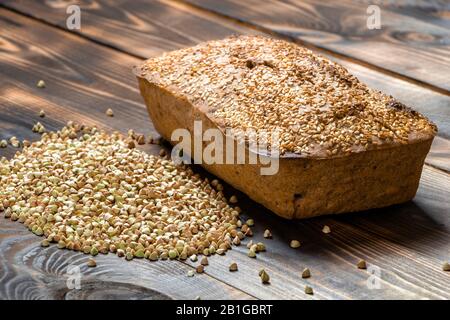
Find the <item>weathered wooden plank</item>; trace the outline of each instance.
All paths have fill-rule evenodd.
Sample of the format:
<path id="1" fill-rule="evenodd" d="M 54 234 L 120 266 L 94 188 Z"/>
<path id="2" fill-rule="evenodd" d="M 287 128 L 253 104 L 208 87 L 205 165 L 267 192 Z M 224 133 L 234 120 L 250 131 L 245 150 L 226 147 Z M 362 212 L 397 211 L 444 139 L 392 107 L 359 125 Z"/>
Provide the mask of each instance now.
<path id="1" fill-rule="evenodd" d="M 21 299 L 156 299 L 194 299 L 198 296 L 210 299 L 252 299 L 254 298 L 206 275 L 198 276 L 194 279 L 186 276 L 191 267 L 178 261 L 165 261 L 151 262 L 147 260 L 126 261 L 112 254 L 100 255 L 95 258 L 97 264 L 97 268 L 88 268 L 87 263 L 89 256 L 82 253 L 59 249 L 55 246 L 44 248 L 40 247 L 39 238 L 31 233 L 22 225 L 2 218 L 0 222 L 0 299 L 16 300 Z M 78 289 L 73 287 L 75 278 L 80 280 L 80 285 Z"/>
<path id="2" fill-rule="evenodd" d="M 226 22 L 211 15 L 191 8 L 185 5 L 168 1 L 150 1 L 138 0 L 128 4 L 120 3 L 111 4 L 105 1 L 96 0 L 95 5 L 81 2 L 83 26 L 80 31 L 84 36 L 120 49 L 137 56 L 148 57 L 159 54 L 163 51 L 193 45 L 201 41 L 224 37 L 233 33 L 252 33 L 253 30 L 231 22 Z M 352 73 L 372 87 L 392 95 L 408 105 L 425 114 L 438 125 L 440 136 L 446 140 L 439 139 L 438 149 L 434 149 L 438 142 L 433 145 L 432 151 L 428 157 L 426 162 L 448 171 L 450 159 L 450 149 L 441 147 L 450 143 L 450 97 L 404 80 L 390 76 L 344 59 L 327 55 L 331 59 L 341 63 Z M 12 1 L 5 4 L 23 12 L 43 19 L 49 23 L 64 27 L 67 15 L 65 11 L 66 6 L 44 1 L 22 2 Z M 127 73 L 124 80 L 128 80 L 131 75 Z M 129 84 L 134 82 L 124 81 L 122 85 Z M 138 112 L 138 117 L 142 119 L 142 115 Z M 168 33 L 168 28 L 173 33 Z"/>
<path id="3" fill-rule="evenodd" d="M 221 277 L 234 286 L 238 287 L 243 284 L 239 272 L 246 273 L 247 292 L 265 298 L 276 297 L 292 299 L 311 299 L 303 291 L 305 284 L 313 286 L 316 292 L 315 299 L 415 299 L 419 298 L 448 299 L 450 295 L 448 288 L 450 281 L 450 276 L 441 270 L 442 263 L 448 259 L 450 252 L 450 209 L 446 200 L 450 194 L 450 177 L 442 171 L 425 167 L 420 189 L 414 201 L 393 207 L 333 217 L 323 217 L 301 221 L 284 221 L 269 214 L 266 210 L 247 202 L 244 196 L 242 206 L 256 222 L 253 242 L 261 241 L 266 244 L 267 252 L 259 254 L 256 260 L 246 257 L 247 249 L 243 246 L 235 248 L 224 257 L 212 257 L 207 272 L 216 277 Z M 370 271 L 357 270 L 356 265 L 359 259 L 365 259 L 369 265 L 374 266 L 380 271 L 380 289 L 370 289 L 367 284 L 372 280 Z M 272 281 L 270 286 L 260 284 L 256 274 L 260 268 L 265 268 L 270 274 Z M 237 274 L 222 274 L 231 262 L 237 262 L 240 270 Z M 289 248 L 290 239 L 299 239 L 303 246 L 297 250 Z M 310 268 L 313 276 L 306 280 L 301 278 L 301 271 L 306 267 Z M 262 232 L 269 227 L 274 235 L 272 240 L 262 238 Z M 332 232 L 326 236 L 320 231 L 324 225 L 330 225 Z M 287 297 L 282 292 L 289 292 Z"/>
<path id="4" fill-rule="evenodd" d="M 114 1 L 94 0 L 94 1 L 77 1 L 81 11 L 81 30 L 72 30 L 96 41 L 142 57 L 150 57 L 172 50 L 193 45 L 203 41 L 220 38 L 250 30 L 235 23 L 216 18 L 199 10 L 194 10 L 183 5 L 170 1 L 148 1 L 144 0 L 126 1 Z M 65 9 L 72 3 L 40 1 L 3 1 L 2 5 L 66 29 L 66 20 L 68 16 Z"/>
<path id="5" fill-rule="evenodd" d="M 443 139 L 439 137 L 435 137 L 431 150 L 426 159 L 427 163 L 431 165 L 441 169 L 445 171 L 450 172 L 449 154 L 450 146 L 450 141 L 447 139 Z"/>
<path id="6" fill-rule="evenodd" d="M 0 75 L 0 139 L 16 136 L 21 139 L 37 140 L 39 136 L 31 131 L 32 124 L 39 120 L 50 130 L 61 128 L 69 119 L 111 130 L 125 131 L 131 127 L 146 133 L 153 132 L 147 113 L 133 84 L 135 80 L 130 71 L 132 65 L 140 60 L 91 43 L 78 37 L 57 30 L 4 10 L 0 8 Z M 152 263 L 148 261 L 128 263 L 112 255 L 98 257 L 99 268 L 88 270 L 85 265 L 87 255 L 52 248 L 44 249 L 39 247 L 39 238 L 29 233 L 24 226 L 1 218 L 0 223 L 0 299 L 107 298 L 110 294 L 120 298 L 158 299 L 194 299 L 197 295 L 214 299 L 253 299 L 246 294 L 206 275 L 199 277 L 195 282 L 186 276 L 189 266 L 178 261 Z M 82 273 L 82 290 L 69 291 L 66 285 L 67 266 L 71 264 L 80 265 Z M 0 150 L 0 156 L 11 156 L 18 150 L 10 146 Z M 47 87 L 41 90 L 35 86 L 38 79 L 45 79 Z M 115 118 L 106 117 L 105 110 L 111 106 L 115 111 Z M 156 145 L 147 145 L 145 150 L 154 153 L 160 151 Z M 39 118 L 38 113 L 42 108 L 48 115 L 44 118 Z"/>
<path id="7" fill-rule="evenodd" d="M 310 299 L 303 291 L 305 284 L 314 286 L 317 299 L 415 299 L 419 298 L 442 299 L 449 299 L 450 275 L 441 270 L 443 262 L 447 260 L 450 254 L 450 210 L 447 199 L 450 194 L 450 178 L 448 174 L 429 167 L 425 167 L 417 196 L 412 202 L 392 207 L 350 214 L 315 218 L 304 221 L 284 221 L 272 215 L 266 210 L 250 202 L 243 196 L 240 204 L 255 222 L 253 242 L 263 241 L 267 248 L 267 252 L 259 254 L 256 259 L 247 258 L 245 245 L 235 248 L 224 257 L 212 257 L 207 272 L 222 279 L 238 288 L 241 284 L 242 278 L 237 274 L 222 274 L 231 262 L 236 262 L 246 275 L 247 292 L 263 298 L 276 297 L 292 299 Z M 359 259 L 365 259 L 368 264 L 380 268 L 380 289 L 370 289 L 367 284 L 371 280 L 369 271 L 357 270 L 356 265 Z M 265 268 L 273 280 L 270 286 L 261 285 L 256 275 L 260 268 Z M 289 241 L 296 238 L 302 242 L 301 248 L 296 250 L 289 248 Z M 306 267 L 310 268 L 313 276 L 306 280 L 301 278 L 301 271 Z M 263 232 L 267 227 L 272 231 L 273 239 L 269 240 L 262 237 Z M 330 225 L 332 232 L 326 235 L 321 232 L 323 225 Z M 283 290 L 289 293 L 287 297 L 282 294 Z"/>
<path id="8" fill-rule="evenodd" d="M 334 51 L 349 57 L 369 63 L 380 68 L 392 71 L 404 76 L 430 84 L 448 93 L 450 89 L 450 81 L 448 77 L 450 70 L 450 45 L 444 40 L 449 38 L 450 32 L 448 28 L 389 10 L 381 5 L 381 29 L 368 29 L 367 24 L 367 5 L 351 0 L 334 2 L 307 0 L 270 0 L 262 2 L 257 0 L 242 1 L 236 0 L 215 1 L 203 0 L 185 0 L 187 2 L 203 8 L 270 31 L 288 36 L 325 49 Z"/>
<path id="9" fill-rule="evenodd" d="M 425 22 L 450 29 L 450 21 L 447 17 L 450 7 L 450 3 L 445 0 L 418 0 L 408 1 L 372 0 L 353 0 L 354 3 L 369 6 L 367 5 L 373 4 L 381 6 L 382 8 L 402 15 L 406 15 Z"/>
<path id="10" fill-rule="evenodd" d="M 448 254 L 449 232 L 442 224 L 448 226 L 449 208 L 442 200 L 447 195 L 450 182 L 447 174 L 437 170 L 430 174 L 425 171 L 418 195 L 412 203 L 367 213 L 322 218 L 300 222 L 282 220 L 240 194 L 241 205 L 248 216 L 256 219 L 255 241 L 265 241 L 268 251 L 259 255 L 257 259 L 247 258 L 245 247 L 235 248 L 224 257 L 213 256 L 205 274 L 192 278 L 182 277 L 183 273 L 172 275 L 164 261 L 155 264 L 145 261 L 132 261 L 130 276 L 140 279 L 137 275 L 155 277 L 162 273 L 163 282 L 147 278 L 144 288 L 135 288 L 133 280 L 122 281 L 128 264 L 111 255 L 99 257 L 99 268 L 104 262 L 109 278 L 102 274 L 101 279 L 111 281 L 111 274 L 117 274 L 122 284 L 116 295 L 143 298 L 187 297 L 187 290 L 177 295 L 171 291 L 177 285 L 189 287 L 193 296 L 199 295 L 205 298 L 217 297 L 223 290 L 231 297 L 244 298 L 243 294 L 232 291 L 233 287 L 259 298 L 304 299 L 312 298 L 302 292 L 306 283 L 312 284 L 316 293 L 312 299 L 385 298 L 448 298 L 448 292 L 442 291 L 450 276 L 439 270 L 443 260 Z M 57 128 L 68 120 L 77 119 L 111 129 L 125 130 L 129 127 L 148 129 L 150 123 L 138 93 L 132 84 L 135 80 L 127 70 L 138 60 L 0 9 L 1 42 L 5 44 L 0 47 L 1 98 L 0 127 L 7 128 L 9 134 L 32 134 L 29 128 L 33 121 L 42 120 L 50 128 Z M 25 238 L 19 238 L 15 251 L 19 258 L 7 262 L 8 266 L 16 267 L 22 265 L 29 255 L 37 259 L 31 266 L 39 265 L 43 253 L 36 246 L 39 238 L 30 234 L 18 223 L 5 222 L 1 222 L 2 237 L 13 237 L 20 232 L 14 229 L 19 228 Z M 369 274 L 354 267 L 359 258 L 365 258 L 369 263 L 380 267 L 382 271 L 382 289 L 371 290 L 366 285 Z M 95 297 L 97 293 L 92 290 L 91 279 L 86 273 L 87 292 L 64 293 L 63 280 L 57 280 L 45 293 L 52 297 Z M 67 263 L 62 259 L 68 254 L 75 261 L 85 261 L 85 256 L 51 248 L 53 254 L 46 263 L 64 274 Z M 8 297 L 19 294 L 21 286 L 30 282 L 30 269 L 24 267 L 17 278 L 14 268 L 8 287 Z M 266 287 L 261 284 L 257 274 L 260 267 L 267 268 L 272 278 L 272 284 Z M 104 115 L 105 105 L 111 106 L 115 99 L 120 102 L 112 108 L 122 110 L 120 115 L 109 119 Z M 29 297 L 43 296 L 39 289 L 43 284 L 39 283 L 31 290 L 22 292 Z M 300 273 L 303 267 L 310 267 L 314 276 L 308 280 L 301 280 Z M 289 241 L 295 238 L 302 240 L 303 246 L 297 250 L 289 249 Z M 231 275 L 227 270 L 230 261 L 237 261 L 241 270 Z M 46 89 L 37 89 L 34 82 L 43 77 L 49 83 Z M 325 222 L 332 227 L 333 233 L 325 236 L 319 231 Z M 263 240 L 262 232 L 269 227 L 274 235 L 274 240 Z M 224 288 L 218 283 L 208 284 L 208 276 L 230 284 Z M 41 119 L 36 116 L 39 108 L 46 108 L 48 117 Z M 172 289 L 165 291 L 159 286 L 171 281 Z M 384 225 L 377 221 L 379 215 L 385 216 Z M 110 290 L 113 284 L 105 283 L 103 291 Z M 225 189 L 229 195 L 234 192 L 228 185 Z M 423 229 L 416 234 L 418 221 Z M 379 229 L 372 230 L 373 224 L 380 225 Z M 27 241 L 35 248 L 29 251 Z M 204 286 L 212 286 L 213 292 Z M 395 219 L 389 223 L 391 214 Z M 410 217 L 422 217 L 417 220 Z"/>

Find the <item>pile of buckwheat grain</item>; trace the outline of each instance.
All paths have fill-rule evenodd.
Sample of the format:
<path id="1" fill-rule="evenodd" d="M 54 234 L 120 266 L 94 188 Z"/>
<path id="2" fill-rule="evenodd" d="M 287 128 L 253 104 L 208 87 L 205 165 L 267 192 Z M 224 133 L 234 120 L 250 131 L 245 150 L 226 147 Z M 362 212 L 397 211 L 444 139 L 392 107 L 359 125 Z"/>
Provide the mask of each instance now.
<path id="1" fill-rule="evenodd" d="M 231 247 L 233 239 L 246 237 L 238 226 L 240 208 L 229 206 L 223 194 L 186 166 L 177 166 L 169 160 L 147 154 L 130 146 L 126 139 L 118 133 L 108 134 L 95 128 L 70 123 L 60 131 L 44 133 L 41 140 L 33 143 L 19 152 L 10 161 L 3 157 L 0 161 L 0 211 L 4 211 L 5 217 L 22 223 L 36 235 L 45 237 L 41 245 L 46 246 L 53 241 L 60 247 L 92 254 L 113 252 L 128 259 L 136 258 L 161 259 L 184 259 L 197 254 L 209 255 L 214 253 L 223 254 Z"/>

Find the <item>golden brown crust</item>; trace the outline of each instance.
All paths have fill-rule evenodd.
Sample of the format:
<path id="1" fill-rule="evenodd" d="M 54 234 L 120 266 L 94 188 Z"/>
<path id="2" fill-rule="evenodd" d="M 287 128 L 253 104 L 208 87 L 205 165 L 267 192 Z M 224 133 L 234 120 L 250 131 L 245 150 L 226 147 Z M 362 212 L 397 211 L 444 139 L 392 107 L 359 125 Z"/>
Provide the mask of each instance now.
<path id="1" fill-rule="evenodd" d="M 273 176 L 260 175 L 260 165 L 244 164 L 201 164 L 209 171 L 248 195 L 252 199 L 260 203 L 278 215 L 287 218 L 306 218 L 325 214 L 350 212 L 382 207 L 407 201 L 413 198 L 417 189 L 424 160 L 433 140 L 429 139 L 415 143 L 401 145 L 395 148 L 375 150 L 353 154 L 347 157 L 339 157 L 326 159 L 306 158 L 281 158 L 279 164 L 279 172 Z M 187 128 L 192 134 L 194 120 L 202 122 L 204 131 L 218 127 L 216 123 L 183 96 L 148 81 L 144 78 L 139 78 L 140 89 L 155 127 L 169 142 L 174 129 Z"/>
<path id="2" fill-rule="evenodd" d="M 436 126 L 420 114 L 406 107 L 391 97 L 369 88 L 353 76 L 343 67 L 294 44 L 285 41 L 256 36 L 240 36 L 204 43 L 197 46 L 168 53 L 158 58 L 150 59 L 135 69 L 137 75 L 187 100 L 201 110 L 220 127 L 241 130 L 249 128 L 268 131 L 279 130 L 282 137 L 280 148 L 283 158 L 332 158 L 343 157 L 369 150 L 389 149 L 401 145 L 426 141 L 433 138 L 437 131 Z"/>
<path id="3" fill-rule="evenodd" d="M 185 128 L 192 133 L 195 119 L 202 121 L 204 131 L 210 128 L 231 129 L 282 130 L 281 155 L 278 174 L 263 177 L 260 173 L 261 164 L 202 164 L 205 168 L 279 215 L 286 218 L 303 218 L 325 214 L 358 211 L 404 202 L 413 198 L 417 189 L 423 164 L 437 129 L 429 120 L 387 95 L 369 88 L 347 72 L 345 68 L 296 45 L 284 41 L 252 36 L 240 36 L 206 43 L 193 47 L 168 53 L 158 58 L 151 59 L 135 69 L 141 91 L 156 129 L 169 141 L 174 129 Z"/>

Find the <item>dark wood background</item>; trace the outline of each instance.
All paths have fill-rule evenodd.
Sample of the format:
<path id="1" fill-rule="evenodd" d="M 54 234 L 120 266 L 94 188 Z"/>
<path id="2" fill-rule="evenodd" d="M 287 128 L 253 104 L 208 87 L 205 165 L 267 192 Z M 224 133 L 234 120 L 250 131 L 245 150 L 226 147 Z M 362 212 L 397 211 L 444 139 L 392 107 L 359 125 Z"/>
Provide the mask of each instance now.
<path id="1" fill-rule="evenodd" d="M 86 268 L 87 255 L 52 247 L 40 248 L 40 240 L 22 225 L 2 218 L 0 222 L 0 299 L 88 299 L 111 298 L 138 299 L 228 299 L 450 299 L 450 273 L 442 271 L 442 264 L 450 258 L 450 4 L 446 1 L 403 1 L 397 6 L 391 1 L 375 1 L 381 8 L 381 30 L 370 30 L 366 28 L 367 7 L 372 1 L 359 0 L 329 1 L 298 0 L 268 1 L 247 0 L 121 1 L 27 1 L 3 0 L 0 4 L 0 140 L 15 136 L 21 139 L 37 140 L 39 136 L 31 131 L 32 124 L 40 120 L 48 129 L 59 129 L 69 120 L 125 132 L 130 128 L 156 136 L 130 68 L 146 58 L 211 39 L 218 39 L 233 34 L 266 34 L 296 42 L 341 63 L 364 82 L 395 97 L 425 114 L 439 126 L 439 133 L 427 158 L 417 196 L 412 202 L 379 210 L 299 221 L 285 221 L 239 194 L 245 215 L 256 220 L 254 241 L 264 241 L 268 252 L 259 254 L 257 259 L 247 258 L 245 246 L 235 248 L 224 256 L 213 256 L 205 273 L 191 278 L 185 274 L 195 266 L 192 262 L 135 260 L 127 262 L 111 254 L 97 256 L 98 268 Z M 381 269 L 380 289 L 369 289 L 367 283 L 370 273 L 354 266 L 360 258 Z M 81 30 L 69 31 L 66 26 L 68 4 L 78 4 L 81 8 Z M 66 284 L 68 267 L 81 266 L 81 290 L 69 290 Z M 262 267 L 266 268 L 272 279 L 270 286 L 261 285 L 257 272 Z M 297 251 L 289 248 L 289 239 L 299 239 L 304 244 Z M 12 157 L 16 150 L 10 146 L 0 150 L 0 156 Z M 272 240 L 262 239 L 264 228 L 270 228 L 275 236 Z M 304 267 L 311 268 L 312 278 L 305 280 L 300 277 Z M 238 273 L 229 273 L 228 266 L 233 260 L 239 264 Z M 145 151 L 158 153 L 160 146 L 146 144 Z M 314 288 L 314 297 L 304 294 L 305 283 Z M 320 230 L 325 223 L 331 227 L 333 233 L 325 235 Z M 38 79 L 45 79 L 46 89 L 36 88 Z M 110 107 L 116 116 L 110 119 L 104 113 Z M 37 116 L 41 108 L 47 115 L 43 120 Z M 236 192 L 229 186 L 225 186 L 227 195 Z"/>

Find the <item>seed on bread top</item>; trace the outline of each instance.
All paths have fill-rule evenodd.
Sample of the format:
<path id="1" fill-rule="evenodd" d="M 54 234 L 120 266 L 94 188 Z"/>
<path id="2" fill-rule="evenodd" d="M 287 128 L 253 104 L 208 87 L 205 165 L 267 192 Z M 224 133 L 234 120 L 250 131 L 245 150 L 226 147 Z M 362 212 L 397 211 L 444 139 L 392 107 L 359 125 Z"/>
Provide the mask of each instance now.
<path id="1" fill-rule="evenodd" d="M 238 130 L 252 129 L 272 132 L 277 129 L 280 134 L 280 152 L 310 157 L 335 157 L 372 149 L 385 148 L 431 138 L 438 129 L 427 118 L 403 105 L 392 97 L 370 88 L 348 72 L 345 68 L 300 46 L 285 41 L 258 36 L 235 36 L 221 40 L 204 43 L 196 46 L 167 53 L 159 57 L 148 60 L 138 68 L 139 75 L 167 88 L 175 88 L 196 105 L 206 105 L 208 112 L 220 126 Z"/>

